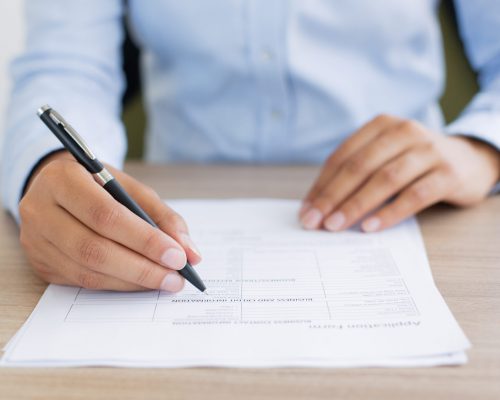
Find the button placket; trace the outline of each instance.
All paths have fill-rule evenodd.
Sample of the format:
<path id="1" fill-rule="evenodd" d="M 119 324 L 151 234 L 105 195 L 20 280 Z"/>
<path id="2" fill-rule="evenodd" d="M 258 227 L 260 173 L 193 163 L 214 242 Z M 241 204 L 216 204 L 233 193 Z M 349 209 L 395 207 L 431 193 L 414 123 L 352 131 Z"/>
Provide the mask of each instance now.
<path id="1" fill-rule="evenodd" d="M 286 83 L 286 40 L 285 36 L 287 3 L 280 1 L 269 2 L 256 0 L 250 2 L 250 12 L 251 50 L 252 60 L 258 91 L 259 124 L 256 150 L 258 160 L 264 160 L 273 157 L 278 148 L 282 149 L 286 138 L 286 122 L 288 111 L 288 99 Z"/>

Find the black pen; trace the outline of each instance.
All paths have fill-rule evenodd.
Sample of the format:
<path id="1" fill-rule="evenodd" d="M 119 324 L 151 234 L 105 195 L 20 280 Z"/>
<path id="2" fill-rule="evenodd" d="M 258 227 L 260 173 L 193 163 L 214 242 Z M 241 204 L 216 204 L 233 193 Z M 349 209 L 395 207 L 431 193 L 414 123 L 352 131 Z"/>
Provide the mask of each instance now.
<path id="1" fill-rule="evenodd" d="M 37 113 L 40 118 L 45 124 L 82 166 L 84 166 L 93 176 L 96 181 L 115 199 L 126 207 L 131 211 L 154 227 L 158 228 L 156 224 L 128 194 L 120 184 L 95 156 L 81 137 L 59 114 L 48 105 L 44 105 L 39 109 Z M 206 292 L 206 286 L 188 261 L 182 269 L 178 271 L 185 279 L 202 292 Z"/>

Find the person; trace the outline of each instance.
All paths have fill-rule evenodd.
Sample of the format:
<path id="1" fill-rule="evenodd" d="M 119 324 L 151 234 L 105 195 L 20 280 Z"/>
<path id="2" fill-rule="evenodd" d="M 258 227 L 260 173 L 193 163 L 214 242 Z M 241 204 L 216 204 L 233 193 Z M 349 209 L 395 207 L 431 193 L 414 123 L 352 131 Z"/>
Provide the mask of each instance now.
<path id="1" fill-rule="evenodd" d="M 455 0 L 458 19 L 470 62 L 478 72 L 481 89 L 457 120 L 445 127 L 438 104 L 443 84 L 443 58 L 435 1 L 359 0 L 355 2 L 323 0 L 298 2 L 246 0 L 172 1 L 26 0 L 27 44 L 25 52 L 12 64 L 14 86 L 8 114 L 3 161 L 3 202 L 20 223 L 20 240 L 36 273 L 48 282 L 114 290 L 162 289 L 174 292 L 182 288 L 183 280 L 177 272 L 188 260 L 195 265 L 202 259 L 182 218 L 162 202 L 154 191 L 120 171 L 126 146 L 120 115 L 120 102 L 124 84 L 120 51 L 123 36 L 122 17 L 126 11 L 134 38 L 141 47 L 145 97 L 148 119 L 146 159 L 159 162 L 323 163 L 321 173 L 306 196 L 298 217 L 306 229 L 345 230 L 360 220 L 362 230 L 369 232 L 382 230 L 441 200 L 462 207 L 476 204 L 495 191 L 500 172 L 500 4 L 495 0 Z M 160 226 L 156 230 L 114 201 L 68 153 L 35 116 L 36 110 L 46 102 L 62 113 L 85 138 L 127 190 Z"/>

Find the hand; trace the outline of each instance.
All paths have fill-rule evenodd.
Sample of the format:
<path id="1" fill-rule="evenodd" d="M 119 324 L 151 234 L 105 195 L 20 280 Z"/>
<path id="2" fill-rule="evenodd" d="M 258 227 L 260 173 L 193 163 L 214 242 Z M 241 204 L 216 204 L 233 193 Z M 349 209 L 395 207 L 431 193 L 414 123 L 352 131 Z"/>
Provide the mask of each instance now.
<path id="1" fill-rule="evenodd" d="M 414 121 L 381 115 L 366 124 L 342 144 L 327 160 L 318 178 L 305 199 L 300 214 L 301 222 L 306 229 L 315 229 L 323 227 L 331 231 L 339 231 L 347 228 L 371 213 L 370 217 L 363 220 L 361 227 L 366 232 L 377 231 L 391 226 L 433 204 L 441 201 L 460 206 L 469 206 L 477 203 L 485 197 L 500 177 L 500 152 L 485 143 L 461 136 L 446 136 L 433 132 Z"/>
<path id="2" fill-rule="evenodd" d="M 187 258 L 194 265 L 202 259 L 189 236 L 187 226 L 181 217 L 163 203 L 154 191 L 124 173 L 107 166 L 125 189 L 151 217 L 161 229 L 153 228 L 111 197 L 69 153 L 61 152 L 52 156 L 36 171 L 20 204 L 21 225 L 20 240 L 35 271 L 45 281 L 59 284 L 80 286 L 91 289 L 128 290 L 160 289 L 176 293 L 183 287 L 184 279 L 175 271 L 184 267 Z"/>

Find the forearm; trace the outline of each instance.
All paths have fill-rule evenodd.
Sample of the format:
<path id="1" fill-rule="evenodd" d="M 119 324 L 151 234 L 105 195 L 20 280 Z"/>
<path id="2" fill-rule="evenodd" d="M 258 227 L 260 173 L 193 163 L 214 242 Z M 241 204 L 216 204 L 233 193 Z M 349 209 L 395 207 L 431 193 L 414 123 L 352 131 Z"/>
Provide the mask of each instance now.
<path id="1" fill-rule="evenodd" d="M 86 139 L 102 160 L 109 164 L 120 167 L 124 157 L 126 145 L 124 131 L 120 120 L 121 96 L 123 85 L 120 51 L 122 37 L 121 26 L 122 2 L 117 0 L 96 4 L 92 5 L 74 0 L 69 1 L 53 0 L 42 2 L 33 0 L 27 2 L 27 45 L 25 51 L 12 65 L 13 80 L 14 86 L 8 110 L 2 161 L 2 182 L 3 204 L 19 220 L 18 205 L 29 174 L 43 157 L 61 148 L 60 144 L 36 116 L 37 109 L 47 102 L 69 118 L 76 129 L 84 134 Z M 67 12 L 74 18 L 67 18 Z"/>

